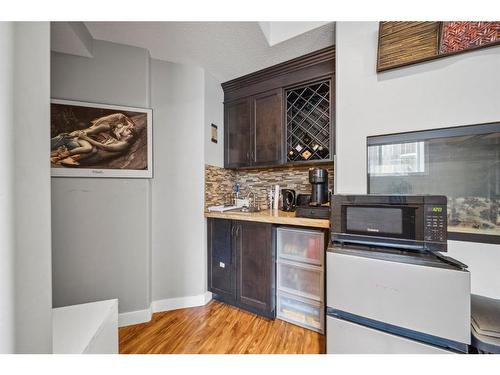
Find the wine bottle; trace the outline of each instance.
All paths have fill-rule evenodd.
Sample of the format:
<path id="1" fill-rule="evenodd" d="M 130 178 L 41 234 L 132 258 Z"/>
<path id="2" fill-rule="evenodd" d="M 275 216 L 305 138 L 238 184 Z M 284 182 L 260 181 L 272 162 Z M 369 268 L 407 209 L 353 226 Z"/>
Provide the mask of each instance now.
<path id="1" fill-rule="evenodd" d="M 304 160 L 308 160 L 313 154 L 309 149 L 307 146 L 304 151 L 301 154 L 301 155 Z"/>
<path id="2" fill-rule="evenodd" d="M 299 154 L 303 151 L 304 147 L 305 146 L 300 143 L 299 143 L 297 144 L 296 144 L 294 148 L 295 148 L 295 149 Z"/>
<path id="3" fill-rule="evenodd" d="M 319 146 L 317 150 L 317 154 L 318 154 L 320 158 L 325 159 L 327 158 L 329 153 L 328 149 L 322 146 Z"/>

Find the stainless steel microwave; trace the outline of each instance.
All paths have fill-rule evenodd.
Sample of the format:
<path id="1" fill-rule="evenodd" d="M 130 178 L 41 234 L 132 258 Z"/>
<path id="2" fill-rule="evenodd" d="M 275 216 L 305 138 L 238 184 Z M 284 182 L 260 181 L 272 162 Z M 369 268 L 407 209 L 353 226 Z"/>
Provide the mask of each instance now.
<path id="1" fill-rule="evenodd" d="M 407 250 L 447 252 L 447 196 L 429 195 L 373 195 L 333 195 L 331 202 L 331 242 L 339 244 L 353 244 L 382 247 L 400 248 Z"/>

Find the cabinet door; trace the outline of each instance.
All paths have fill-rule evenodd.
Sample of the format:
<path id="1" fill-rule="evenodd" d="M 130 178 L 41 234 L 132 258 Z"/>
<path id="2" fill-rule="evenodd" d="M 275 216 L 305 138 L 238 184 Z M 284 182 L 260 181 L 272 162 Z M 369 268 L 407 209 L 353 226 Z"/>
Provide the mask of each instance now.
<path id="1" fill-rule="evenodd" d="M 252 97 L 252 144 L 251 157 L 253 165 L 278 165 L 282 163 L 282 135 L 283 131 L 282 122 L 283 114 L 282 89 L 276 89 Z"/>
<path id="2" fill-rule="evenodd" d="M 249 98 L 244 99 L 224 104 L 225 117 L 224 124 L 225 144 L 224 148 L 225 154 L 225 167 L 233 168 L 250 165 L 251 125 L 250 127 L 251 115 L 250 108 L 251 102 Z"/>
<path id="3" fill-rule="evenodd" d="M 224 298 L 225 300 L 232 301 L 236 301 L 236 261 L 234 252 L 232 246 L 232 236 L 234 228 L 233 229 L 231 220 L 217 219 L 207 219 L 208 257 L 207 256 L 208 273 L 208 290 Z"/>
<path id="4" fill-rule="evenodd" d="M 274 319 L 275 309 L 275 260 L 272 230 L 272 225 L 263 223 L 245 222 L 237 222 L 235 236 L 235 244 L 237 263 L 237 271 L 236 294 L 239 305 L 249 310 Z"/>

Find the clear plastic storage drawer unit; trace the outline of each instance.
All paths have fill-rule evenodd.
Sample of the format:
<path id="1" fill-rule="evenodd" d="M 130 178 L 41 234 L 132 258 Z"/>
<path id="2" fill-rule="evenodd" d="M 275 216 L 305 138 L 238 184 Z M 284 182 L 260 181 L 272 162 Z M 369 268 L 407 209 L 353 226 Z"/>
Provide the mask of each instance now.
<path id="1" fill-rule="evenodd" d="M 325 246 L 325 232 L 321 230 L 292 228 L 288 227 L 278 227 L 277 232 L 277 317 L 281 319 L 306 328 L 322 333 L 324 332 L 324 268 Z"/>
<path id="2" fill-rule="evenodd" d="M 323 333 L 324 329 L 324 314 L 321 302 L 319 302 L 300 297 L 294 296 L 281 292 L 278 297 L 278 313 L 281 319 L 285 320 L 298 325 Z"/>
<path id="3" fill-rule="evenodd" d="M 278 273 L 279 277 L 278 282 L 278 289 L 320 301 L 323 301 L 323 271 L 321 267 L 306 265 L 281 260 L 278 264 Z"/>
<path id="4" fill-rule="evenodd" d="M 279 257 L 291 260 L 317 265 L 323 265 L 324 259 L 324 235 L 323 231 L 298 229 L 280 227 L 277 232 L 277 251 Z"/>

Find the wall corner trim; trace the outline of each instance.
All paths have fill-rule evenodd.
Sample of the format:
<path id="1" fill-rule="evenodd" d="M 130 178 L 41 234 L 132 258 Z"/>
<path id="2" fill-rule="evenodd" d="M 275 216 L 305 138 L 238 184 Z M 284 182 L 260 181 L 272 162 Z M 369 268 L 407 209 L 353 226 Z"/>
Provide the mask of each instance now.
<path id="1" fill-rule="evenodd" d="M 179 309 L 206 305 L 212 298 L 212 293 L 206 292 L 199 295 L 165 299 L 153 301 L 148 309 L 122 313 L 119 314 L 119 327 L 122 327 L 136 324 L 145 323 L 150 321 L 153 313 L 168 311 Z"/>

